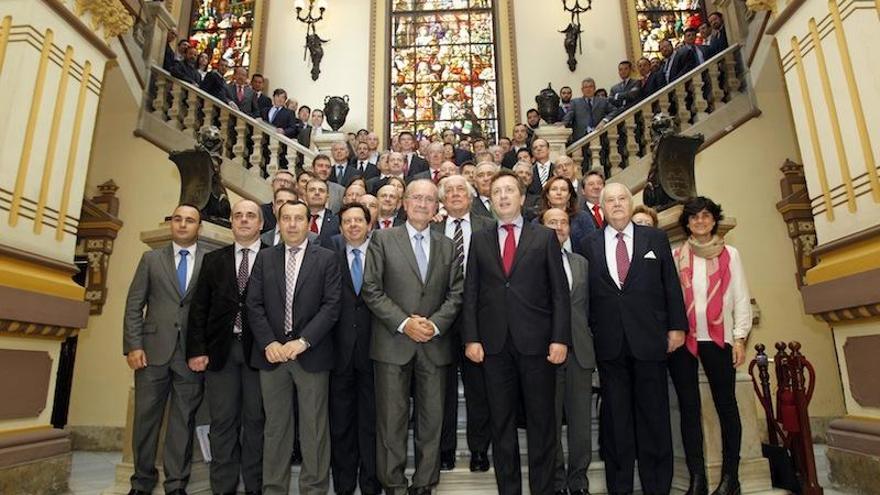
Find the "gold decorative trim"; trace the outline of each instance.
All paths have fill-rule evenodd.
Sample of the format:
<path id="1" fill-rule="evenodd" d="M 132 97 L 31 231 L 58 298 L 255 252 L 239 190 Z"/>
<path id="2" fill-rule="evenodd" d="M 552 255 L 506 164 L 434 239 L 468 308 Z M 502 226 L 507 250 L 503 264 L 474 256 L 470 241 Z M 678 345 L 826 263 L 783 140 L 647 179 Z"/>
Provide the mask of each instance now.
<path id="1" fill-rule="evenodd" d="M 508 32 L 510 47 L 510 59 L 511 63 L 510 80 L 510 86 L 512 89 L 514 106 L 513 113 L 513 122 L 506 122 L 510 129 L 517 123 L 521 122 L 521 104 L 518 77 L 518 60 L 517 53 L 515 12 L 513 0 L 508 0 Z M 499 129 L 499 136 L 503 135 Z M 496 44 L 497 42 L 497 32 L 496 34 Z"/>
<path id="2" fill-rule="evenodd" d="M 263 58 L 265 51 L 265 37 L 263 34 L 268 18 L 268 8 L 266 4 L 263 0 L 256 0 L 254 11 L 254 24 L 252 29 L 250 70 L 252 74 L 256 72 L 263 72 Z"/>
<path id="3" fill-rule="evenodd" d="M 11 33 L 11 27 L 12 17 L 8 15 L 5 16 L 0 24 L 0 73 L 2 73 L 3 65 L 4 65 L 7 46 L 9 42 L 9 38 Z"/>
<path id="4" fill-rule="evenodd" d="M 10 32 L 10 44 L 17 43 L 27 43 L 40 52 L 44 39 L 43 34 L 37 30 L 34 26 L 25 24 L 13 25 Z M 60 68 L 63 66 L 66 50 L 53 43 L 51 46 L 50 61 Z M 74 59 L 71 62 L 71 76 L 79 83 L 82 79 L 83 64 L 82 65 Z M 102 87 L 102 81 L 93 74 L 89 79 L 90 90 L 97 95 L 99 95 Z"/>
<path id="5" fill-rule="evenodd" d="M 374 124 L 375 112 L 375 104 L 376 98 L 374 97 L 375 85 L 376 49 L 376 40 L 378 0 L 371 0 L 369 28 L 369 44 L 368 51 L 369 69 L 368 86 L 367 93 L 368 97 L 367 112 L 367 126 L 375 128 Z M 380 137 L 382 143 L 390 143 L 390 140 L 384 139 L 384 125 L 381 133 L 374 130 Z"/>
<path id="6" fill-rule="evenodd" d="M 134 24 L 134 20 L 126 8 L 116 0 L 75 0 L 75 9 L 76 15 L 81 17 L 84 13 L 89 12 L 92 18 L 91 23 L 91 27 L 94 32 L 103 27 L 104 41 L 106 42 L 126 32 L 132 28 Z"/>
<path id="7" fill-rule="evenodd" d="M 37 74 L 34 83 L 29 117 L 26 126 L 24 140 L 20 157 L 17 176 L 10 209 L 8 222 L 11 227 L 17 226 L 23 192 L 28 173 L 28 169 L 32 150 L 36 123 L 40 109 L 50 51 L 54 35 L 51 29 L 47 29 L 43 42 Z"/>
<path id="8" fill-rule="evenodd" d="M 67 166 L 59 211 L 59 216 L 62 218 L 66 216 L 69 205 L 74 170 L 76 162 L 86 97 L 87 84 L 81 82 L 75 115 L 70 147 L 69 148 Z M 59 222 L 56 232 L 56 241 L 61 241 L 64 236 L 63 224 Z M 84 74 L 83 81 L 87 81 L 91 71 L 91 62 L 86 61 L 84 69 Z"/>
<path id="9" fill-rule="evenodd" d="M 847 20 L 849 17 L 862 10 L 873 10 L 873 6 L 869 5 L 873 0 L 843 0 L 838 2 L 841 21 Z M 830 12 L 817 22 L 820 34 L 820 38 L 824 40 L 826 37 L 831 35 L 833 30 L 833 22 Z M 802 55 L 806 56 L 813 50 L 811 36 L 807 32 L 799 43 L 802 49 Z M 785 53 L 780 52 L 780 58 L 783 64 L 784 72 L 791 70 L 793 63 L 793 52 L 789 51 Z"/>
<path id="10" fill-rule="evenodd" d="M 46 338 L 54 340 L 61 340 L 78 335 L 80 329 L 76 328 L 41 324 L 8 320 L 0 320 L 0 335 L 4 335 L 22 337 L 29 337 Z"/>
<path id="11" fill-rule="evenodd" d="M 816 319 L 830 323 L 835 323 L 847 321 L 860 320 L 880 316 L 880 303 L 873 305 L 867 305 L 837 310 L 821 312 L 813 315 Z"/>
<path id="12" fill-rule="evenodd" d="M 880 202 L 880 180 L 878 176 L 870 137 L 868 133 L 866 121 L 856 80 L 847 40 L 843 27 L 839 8 L 835 0 L 829 0 L 829 7 L 834 26 L 841 61 L 846 79 L 852 105 L 866 169 L 870 181 L 874 202 Z"/>
<path id="13" fill-rule="evenodd" d="M 64 106 L 69 78 L 69 71 L 74 50 L 72 46 L 68 46 L 66 52 L 61 76 L 59 81 L 49 138 L 47 146 L 47 152 L 42 177 L 41 185 L 37 207 L 34 220 L 34 234 L 40 234 L 42 230 L 42 224 L 47 201 L 50 182 L 52 178 L 52 172 L 57 146 L 58 134 Z"/>
<path id="14" fill-rule="evenodd" d="M 848 161 L 844 144 L 834 97 L 828 73 L 827 65 L 815 18 L 811 17 L 808 23 L 815 50 L 821 84 L 832 130 L 839 166 L 842 181 L 846 189 L 848 201 L 848 208 L 850 212 L 855 212 L 857 208 L 852 182 L 851 174 L 848 167 Z"/>
<path id="15" fill-rule="evenodd" d="M 106 59 L 111 60 L 116 58 L 116 54 L 109 47 L 107 43 L 98 36 L 70 10 L 62 0 L 41 0 L 45 4 L 61 17 L 78 33 L 89 43 L 104 55 Z"/>
<path id="16" fill-rule="evenodd" d="M 637 14 L 634 9 L 634 4 L 633 0 L 620 0 L 622 14 L 624 25 L 624 30 L 626 50 L 630 60 L 634 61 L 639 59 L 642 55 L 641 47 L 641 43 L 638 32 L 638 23 Z"/>
<path id="17" fill-rule="evenodd" d="M 807 126 L 809 130 L 810 140 L 815 162 L 823 199 L 826 209 L 826 216 L 829 222 L 834 221 L 834 214 L 826 172 L 824 158 L 822 154 L 815 117 L 811 100 L 810 91 L 803 64 L 801 49 L 796 37 L 793 36 L 791 40 L 792 51 L 795 55 L 795 66 L 798 77 L 800 90 L 802 95 L 803 107 L 807 120 Z"/>

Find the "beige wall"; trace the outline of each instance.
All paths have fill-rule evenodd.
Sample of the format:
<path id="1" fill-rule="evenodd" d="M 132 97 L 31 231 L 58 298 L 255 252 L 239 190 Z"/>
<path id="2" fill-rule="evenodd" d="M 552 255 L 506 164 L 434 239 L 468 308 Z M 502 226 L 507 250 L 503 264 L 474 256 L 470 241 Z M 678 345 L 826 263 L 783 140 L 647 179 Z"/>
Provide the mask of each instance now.
<path id="1" fill-rule="evenodd" d="M 95 132 L 95 141 L 87 181 L 86 195 L 94 195 L 97 185 L 111 179 L 120 187 L 116 195 L 120 200 L 119 216 L 125 222 L 115 242 L 108 270 L 108 296 L 102 315 L 90 317 L 89 326 L 79 336 L 69 420 L 70 426 L 124 426 L 127 391 L 133 377 L 122 354 L 122 318 L 126 293 L 138 261 L 147 246 L 138 239 L 141 231 L 155 228 L 173 209 L 179 194 L 179 177 L 175 167 L 159 149 L 133 135 L 139 104 L 131 95 L 118 67 L 108 69 Z"/>
<path id="2" fill-rule="evenodd" d="M 797 143 L 789 122 L 789 111 L 781 74 L 774 54 L 767 62 L 756 85 L 758 105 L 762 112 L 761 116 L 750 121 L 699 154 L 696 161 L 697 191 L 721 204 L 725 214 L 737 220 L 737 227 L 727 235 L 727 241 L 741 252 L 752 297 L 756 299 L 761 312 L 761 325 L 753 330 L 749 340 L 749 360 L 754 354 L 755 343 L 763 343 L 771 349 L 774 342 L 798 340 L 803 346 L 803 352 L 815 367 L 819 377 L 810 411 L 811 416 L 837 416 L 845 413 L 832 333 L 828 326 L 804 314 L 800 294 L 795 284 L 796 266 L 785 224 L 774 206 L 781 198 L 778 182 L 782 175 L 779 170 L 785 159 L 799 160 Z"/>

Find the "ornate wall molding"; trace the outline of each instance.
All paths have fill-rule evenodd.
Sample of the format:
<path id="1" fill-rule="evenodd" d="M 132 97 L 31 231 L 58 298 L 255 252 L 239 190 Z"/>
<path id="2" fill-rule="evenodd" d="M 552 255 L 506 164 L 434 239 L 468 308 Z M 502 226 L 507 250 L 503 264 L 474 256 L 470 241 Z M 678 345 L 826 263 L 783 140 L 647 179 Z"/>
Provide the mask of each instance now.
<path id="1" fill-rule="evenodd" d="M 797 271 L 797 284 L 799 289 L 806 284 L 806 272 L 816 264 L 813 252 L 817 242 L 815 228 L 803 165 L 787 160 L 780 169 L 784 175 L 780 182 L 782 200 L 777 202 L 776 206 L 787 226 L 789 236 L 793 246 Z"/>
<path id="2" fill-rule="evenodd" d="M 88 264 L 85 280 L 85 299 L 90 305 L 90 315 L 101 314 L 107 298 L 107 274 L 109 266 L 109 259 L 113 251 L 114 241 L 123 223 L 117 216 L 120 202 L 114 193 L 119 189 L 111 179 L 98 187 L 101 194 L 83 202 L 80 227 L 78 235 L 76 253 L 78 257 L 86 258 Z"/>
<path id="3" fill-rule="evenodd" d="M 134 25 L 134 21 L 127 8 L 117 0 L 75 0 L 75 11 L 78 16 L 82 16 L 85 13 L 91 13 L 91 26 L 93 30 L 103 29 L 103 35 L 105 42 L 131 29 Z"/>

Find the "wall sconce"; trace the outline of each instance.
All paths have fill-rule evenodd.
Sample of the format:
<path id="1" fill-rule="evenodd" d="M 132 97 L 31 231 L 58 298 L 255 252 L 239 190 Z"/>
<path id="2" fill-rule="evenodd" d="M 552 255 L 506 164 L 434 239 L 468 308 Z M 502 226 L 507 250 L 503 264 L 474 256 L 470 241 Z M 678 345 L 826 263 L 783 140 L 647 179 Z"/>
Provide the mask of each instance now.
<path id="1" fill-rule="evenodd" d="M 308 0 L 308 9 L 304 17 L 302 13 L 305 8 L 305 0 L 295 0 L 295 7 L 297 20 L 307 24 L 305 49 L 304 54 L 304 61 L 307 53 L 310 57 L 312 66 L 311 73 L 311 77 L 313 81 L 317 80 L 320 74 L 320 63 L 323 56 L 323 50 L 322 45 L 328 41 L 320 38 L 316 33 L 315 24 L 323 19 L 324 14 L 327 7 L 327 0 Z M 317 16 L 313 15 L 316 7 L 318 11 Z"/>
<path id="2" fill-rule="evenodd" d="M 568 0 L 562 0 L 563 7 L 565 11 L 571 13 L 571 19 L 570 23 L 563 31 L 559 31 L 565 35 L 564 45 L 568 58 L 567 63 L 571 72 L 575 71 L 577 63 L 575 56 L 575 49 L 577 48 L 579 53 L 582 54 L 582 42 L 581 35 L 583 31 L 581 28 L 580 14 L 592 9 L 592 0 L 585 0 L 585 5 L 581 5 L 581 0 L 574 0 L 573 6 L 568 7 Z"/>

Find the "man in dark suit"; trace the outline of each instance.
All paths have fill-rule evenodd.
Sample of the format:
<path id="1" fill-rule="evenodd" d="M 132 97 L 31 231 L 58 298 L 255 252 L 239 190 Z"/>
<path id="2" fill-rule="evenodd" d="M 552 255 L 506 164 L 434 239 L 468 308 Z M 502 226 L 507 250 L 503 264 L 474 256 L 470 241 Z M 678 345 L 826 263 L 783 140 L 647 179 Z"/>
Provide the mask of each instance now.
<path id="1" fill-rule="evenodd" d="M 455 164 L 460 165 L 467 161 L 473 160 L 474 154 L 470 151 L 457 146 L 455 142 L 456 138 L 455 132 L 451 129 L 445 129 L 441 135 L 443 143 L 453 144 L 453 151 L 454 155 L 453 160 Z"/>
<path id="2" fill-rule="evenodd" d="M 273 202 L 265 203 L 260 205 L 263 221 L 262 233 L 275 230 L 276 226 L 276 220 L 275 215 L 277 207 L 275 205 L 276 199 L 274 196 L 279 189 L 289 189 L 295 196 L 289 200 L 297 200 L 296 191 L 293 189 L 296 184 L 296 178 L 291 170 L 283 169 L 279 169 L 272 179 L 271 185 L 273 189 Z M 274 245 L 274 242 L 270 242 L 269 245 Z"/>
<path id="3" fill-rule="evenodd" d="M 329 248 L 333 245 L 329 243 L 331 238 L 339 233 L 339 224 L 337 216 L 329 209 L 325 206 L 327 202 L 327 183 L 319 179 L 315 178 L 308 182 L 306 190 L 306 204 L 308 205 L 310 218 L 309 223 L 309 231 L 317 235 L 317 244 Z"/>
<path id="4" fill-rule="evenodd" d="M 260 381 L 266 419 L 265 426 L 262 494 L 267 495 L 288 494 L 290 479 L 290 457 L 294 441 L 292 403 L 294 382 L 297 387 L 303 460 L 299 480 L 300 493 L 326 493 L 329 487 L 330 456 L 328 410 L 329 376 L 334 364 L 333 340 L 330 334 L 339 316 L 341 291 L 341 282 L 338 262 L 334 253 L 308 241 L 308 207 L 300 202 L 290 202 L 281 206 L 278 214 L 284 243 L 261 251 L 257 256 L 251 275 L 247 297 L 249 327 L 255 337 L 250 362 L 260 370 Z"/>
<path id="5" fill-rule="evenodd" d="M 688 326 L 679 279 L 666 233 L 658 229 L 632 224 L 632 197 L 625 185 L 610 182 L 602 191 L 601 198 L 606 224 L 605 228 L 584 238 L 582 250 L 589 262 L 590 308 L 590 326 L 593 331 L 603 397 L 600 422 L 606 479 L 609 493 L 631 493 L 633 489 L 633 470 L 635 458 L 639 459 L 639 475 L 644 493 L 670 493 L 673 462 L 667 379 L 667 355 L 683 344 Z"/>
<path id="6" fill-rule="evenodd" d="M 351 163 L 352 167 L 367 181 L 374 177 L 378 177 L 380 173 L 375 163 L 370 161 L 371 151 L 368 143 L 364 141 L 359 141 L 355 147 L 355 156 Z"/>
<path id="7" fill-rule="evenodd" d="M 531 195 L 540 195 L 544 186 L 553 176 L 553 164 L 550 160 L 550 154 L 549 143 L 544 139 L 538 138 L 532 141 L 532 152 L 534 160 L 532 172 L 532 181 L 528 187 L 527 193 Z"/>
<path id="8" fill-rule="evenodd" d="M 201 82 L 202 78 L 196 65 L 197 64 L 198 52 L 194 46 L 187 46 L 184 59 L 176 62 L 170 68 L 171 75 L 188 83 L 198 86 Z"/>
<path id="9" fill-rule="evenodd" d="M 467 421 L 466 438 L 471 455 L 470 468 L 472 472 L 483 472 L 489 470 L 488 449 L 491 439 L 490 419 L 482 368 L 464 357 L 461 336 L 462 319 L 460 313 L 452 328 L 452 337 L 456 351 L 454 363 L 448 369 L 443 424 L 440 443 L 441 453 L 441 470 L 452 470 L 455 466 L 455 453 L 457 445 L 458 405 L 458 378 L 460 369 L 465 396 Z M 462 267 L 466 266 L 472 233 L 493 227 L 494 223 L 490 218 L 471 214 L 474 191 L 462 175 L 453 175 L 440 180 L 439 195 L 447 213 L 445 220 L 432 224 L 432 230 L 443 234 L 452 239 L 456 255 Z"/>
<path id="10" fill-rule="evenodd" d="M 444 161 L 444 153 L 443 144 L 435 141 L 428 146 L 426 153 L 428 168 L 423 171 L 407 177 L 407 181 L 411 181 L 415 180 L 424 179 L 430 180 L 436 184 L 438 183 L 441 176 L 441 167 Z"/>
<path id="11" fill-rule="evenodd" d="M 377 176 L 366 180 L 366 187 L 367 193 L 376 195 L 381 188 L 387 184 L 390 177 L 398 177 L 405 181 L 403 172 L 405 164 L 405 158 L 403 154 L 398 152 L 390 152 L 388 159 L 387 170 L 382 172 Z"/>
<path id="12" fill-rule="evenodd" d="M 709 23 L 712 28 L 712 33 L 708 41 L 709 47 L 708 54 L 710 57 L 715 55 L 726 49 L 728 46 L 728 41 L 724 24 L 723 16 L 720 12 L 715 12 L 709 13 L 708 18 Z"/>
<path id="13" fill-rule="evenodd" d="M 585 258 L 573 252 L 571 244 L 569 216 L 564 210 L 552 208 L 545 212 L 541 218 L 542 224 L 555 230 L 562 249 L 563 261 L 571 298 L 572 343 L 565 363 L 557 369 L 556 392 L 556 423 L 557 441 L 555 479 L 555 492 L 573 495 L 584 495 L 589 493 L 587 470 L 591 461 L 592 447 L 592 377 L 595 366 L 595 357 L 592 335 L 588 322 L 589 306 L 588 291 L 588 264 Z M 563 412 L 567 422 L 568 464 L 565 458 L 561 436 Z"/>
<path id="14" fill-rule="evenodd" d="M 349 158 L 349 152 L 347 143 L 343 141 L 336 141 L 331 146 L 331 154 L 332 162 L 331 172 L 328 179 L 329 181 L 340 185 L 344 188 L 355 178 L 362 174 L 356 167 L 351 166 Z"/>
<path id="15" fill-rule="evenodd" d="M 471 204 L 471 214 L 495 220 L 494 219 L 491 206 L 491 182 L 493 177 L 501 168 L 492 162 L 482 162 L 476 166 L 474 177 L 475 195 Z"/>
<path id="16" fill-rule="evenodd" d="M 529 149 L 528 134 L 528 129 L 526 125 L 518 122 L 513 129 L 513 138 L 512 138 L 509 150 L 503 155 L 501 166 L 511 170 L 518 160 L 517 154 L 520 150 Z"/>
<path id="17" fill-rule="evenodd" d="M 265 79 L 262 74 L 256 73 L 251 76 L 250 85 L 253 91 L 254 107 L 258 115 L 262 116 L 265 110 L 267 110 L 273 106 L 274 100 L 275 92 L 272 99 L 265 94 Z M 281 105 L 282 107 L 286 103 L 286 99 Z M 294 136 L 288 135 L 288 137 L 296 137 Z M 294 119 L 297 117 L 293 114 Z"/>
<path id="18" fill-rule="evenodd" d="M 369 355 L 372 316 L 361 295 L 364 273 L 365 254 L 369 244 L 371 218 L 369 210 L 361 204 L 351 204 L 343 207 L 339 214 L 343 235 L 334 237 L 340 242 L 335 246 L 342 280 L 342 308 L 339 320 L 334 328 L 335 365 L 330 380 L 330 416 L 331 462 L 335 492 L 340 495 L 353 494 L 358 484 L 362 494 L 376 494 L 382 491 L 376 476 L 376 410 L 373 365 Z"/>
<path id="19" fill-rule="evenodd" d="M 270 204 L 271 208 L 271 215 L 273 219 L 277 219 L 278 209 L 286 202 L 299 200 L 298 194 L 292 189 L 285 186 L 275 190 L 273 197 L 273 203 Z M 264 232 L 261 236 L 261 241 L 268 246 L 274 246 L 282 242 L 280 227 L 277 223 L 277 220 L 273 220 L 274 225 L 271 229 Z"/>
<path id="20" fill-rule="evenodd" d="M 576 141 L 587 134 L 602 127 L 616 115 L 614 107 L 604 98 L 595 95 L 596 89 L 595 81 L 589 77 L 582 80 L 582 97 L 572 100 L 572 108 L 565 116 L 563 121 L 566 126 L 573 128 L 572 142 Z"/>
<path id="21" fill-rule="evenodd" d="M 696 56 L 693 50 L 683 46 L 674 51 L 670 40 L 662 40 L 659 45 L 659 50 L 664 57 L 664 61 L 661 67 L 661 72 L 668 85 L 689 71 L 697 67 L 698 63 Z"/>
<path id="22" fill-rule="evenodd" d="M 201 219 L 199 209 L 183 203 L 174 210 L 170 221 L 171 244 L 143 253 L 127 295 L 124 316 L 123 352 L 129 366 L 134 372 L 135 399 L 132 440 L 133 466 L 130 495 L 149 495 L 159 480 L 155 465 L 160 427 L 170 395 L 170 405 L 163 452 L 164 492 L 170 495 L 183 495 L 190 476 L 195 415 L 203 394 L 203 377 L 187 368 L 186 351 L 188 315 L 204 253 L 197 243 Z"/>
<path id="23" fill-rule="evenodd" d="M 416 142 L 412 133 L 408 131 L 403 131 L 398 134 L 398 143 L 400 148 L 400 152 L 403 154 L 404 160 L 403 174 L 408 179 L 414 175 L 428 170 L 428 164 L 426 160 L 418 155 L 415 151 Z"/>
<path id="24" fill-rule="evenodd" d="M 247 315 L 245 301 L 250 270 L 258 252 L 266 246 L 261 244 L 259 235 L 262 218 L 258 205 L 251 200 L 241 200 L 232 207 L 231 221 L 234 243 L 205 255 L 188 319 L 187 356 L 189 368 L 196 372 L 205 372 L 206 394 L 211 420 L 209 433 L 211 452 L 210 482 L 213 493 L 235 493 L 241 473 L 247 495 L 259 493 L 262 488 L 263 429 L 264 423 L 262 396 L 258 371 L 248 365 L 254 339 L 246 329 Z"/>
<path id="25" fill-rule="evenodd" d="M 226 100 L 228 104 L 248 115 L 255 118 L 259 116 L 254 99 L 254 93 L 248 84 L 247 73 L 247 69 L 243 67 L 236 67 L 234 71 L 233 82 L 229 83 L 226 88 Z"/>
<path id="26" fill-rule="evenodd" d="M 650 60 L 645 57 L 641 57 L 637 62 L 637 68 L 641 78 L 639 82 L 640 91 L 639 96 L 641 99 L 648 98 L 665 85 L 665 81 L 662 71 L 652 71 Z"/>
<path id="27" fill-rule="evenodd" d="M 531 493 L 548 494 L 553 492 L 553 478 L 556 449 L 556 421 L 554 408 L 557 365 L 565 361 L 571 338 L 570 298 L 559 244 L 554 231 L 524 220 L 520 213 L 526 189 L 513 172 L 503 169 L 496 174 L 491 186 L 492 202 L 498 218 L 497 227 L 472 234 L 468 263 L 463 313 L 464 323 L 462 336 L 468 359 L 483 366 L 493 431 L 492 443 L 496 481 L 499 493 L 520 494 L 522 485 L 516 423 L 517 410 L 520 403 L 524 403 L 528 444 L 529 482 Z"/>
<path id="28" fill-rule="evenodd" d="M 275 128 L 277 132 L 282 134 L 289 138 L 295 138 L 299 132 L 301 124 L 292 111 L 286 108 L 287 94 L 284 89 L 278 88 L 274 90 L 272 99 L 269 107 L 261 110 L 261 118 Z"/>
<path id="29" fill-rule="evenodd" d="M 205 91 L 218 100 L 225 103 L 228 101 L 226 89 L 227 85 L 225 79 L 225 75 L 229 69 L 229 65 L 226 59 L 221 58 L 217 63 L 217 68 L 209 71 L 202 79 L 199 85 L 200 88 Z"/>
<path id="30" fill-rule="evenodd" d="M 384 230 L 399 226 L 405 223 L 406 216 L 401 207 L 401 199 L 397 188 L 391 184 L 387 184 L 379 189 L 377 196 L 378 201 L 377 222 L 376 230 Z"/>
<path id="31" fill-rule="evenodd" d="M 310 175 L 315 178 L 318 178 L 326 182 L 328 192 L 327 207 L 335 214 L 339 211 L 342 205 L 345 189 L 341 184 L 329 181 L 333 171 L 330 157 L 322 153 L 318 153 L 312 160 Z M 303 176 L 302 172 L 298 180 Z"/>
<path id="32" fill-rule="evenodd" d="M 610 91 L 609 100 L 615 107 L 622 110 L 631 105 L 639 99 L 640 95 L 640 85 L 638 80 L 632 79 L 632 63 L 628 60 L 623 60 L 618 65 L 618 74 L 621 79 L 621 81 L 611 87 Z"/>
<path id="33" fill-rule="evenodd" d="M 437 187 L 426 179 L 409 183 L 404 203 L 408 218 L 404 226 L 374 232 L 368 249 L 362 294 L 373 314 L 373 331 L 370 355 L 374 360 L 377 414 L 377 475 L 388 495 L 428 495 L 439 480 L 439 456 L 447 366 L 452 363 L 454 353 L 450 331 L 461 305 L 462 283 L 461 267 L 455 256 L 453 242 L 442 234 L 430 231 L 430 221 L 438 209 Z M 415 419 L 415 470 L 409 489 L 406 478 L 408 423 L 410 415 L 409 398 L 414 391 Z"/>

